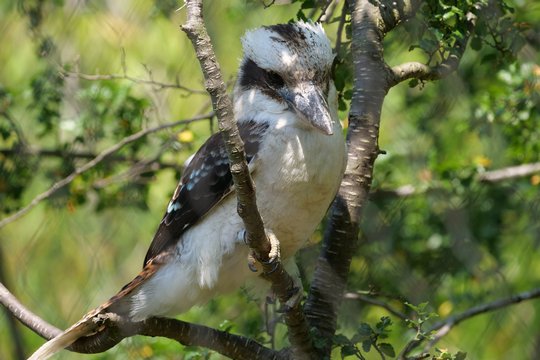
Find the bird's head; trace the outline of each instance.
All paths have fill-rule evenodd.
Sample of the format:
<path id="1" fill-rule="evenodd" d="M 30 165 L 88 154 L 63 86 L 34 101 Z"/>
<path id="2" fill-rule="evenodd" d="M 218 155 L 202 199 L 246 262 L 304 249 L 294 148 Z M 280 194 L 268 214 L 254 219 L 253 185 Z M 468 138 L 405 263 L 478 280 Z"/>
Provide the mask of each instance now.
<path id="1" fill-rule="evenodd" d="M 242 41 L 244 53 L 234 96 L 242 102 L 242 110 L 246 113 L 246 102 L 252 111 L 260 111 L 265 106 L 275 112 L 292 112 L 305 124 L 309 125 L 328 135 L 333 134 L 333 122 L 337 120 L 335 105 L 336 93 L 331 76 L 331 69 L 334 57 L 330 43 L 321 25 L 303 22 L 297 22 L 263 27 L 247 32 Z"/>

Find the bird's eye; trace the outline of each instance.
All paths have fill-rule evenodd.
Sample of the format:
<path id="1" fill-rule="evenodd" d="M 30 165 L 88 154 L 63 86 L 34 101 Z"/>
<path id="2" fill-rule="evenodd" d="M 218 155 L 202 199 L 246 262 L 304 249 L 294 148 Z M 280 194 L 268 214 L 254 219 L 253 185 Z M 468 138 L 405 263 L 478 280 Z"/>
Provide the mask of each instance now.
<path id="1" fill-rule="evenodd" d="M 283 78 L 278 74 L 272 71 L 268 71 L 270 72 L 267 72 L 268 83 L 272 88 L 277 89 L 278 89 L 284 86 L 285 84 Z"/>

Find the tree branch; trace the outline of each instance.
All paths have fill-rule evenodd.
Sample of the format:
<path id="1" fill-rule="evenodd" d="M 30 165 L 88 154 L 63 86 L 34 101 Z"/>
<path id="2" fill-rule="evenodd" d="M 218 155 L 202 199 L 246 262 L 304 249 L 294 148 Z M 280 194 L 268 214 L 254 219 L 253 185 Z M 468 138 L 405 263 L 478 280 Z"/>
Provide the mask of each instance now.
<path id="1" fill-rule="evenodd" d="M 468 24 L 468 29 L 461 39 L 456 41 L 452 49 L 449 50 L 449 55 L 436 66 L 431 66 L 417 62 L 409 62 L 394 66 L 392 70 L 391 86 L 394 86 L 402 82 L 413 78 L 424 81 L 429 81 L 438 80 L 446 77 L 455 71 L 458 67 L 462 57 L 466 49 L 468 41 L 476 25 L 477 17 L 473 12 L 467 12 L 466 17 Z M 485 5 L 477 2 L 473 7 L 479 12 Z"/>
<path id="2" fill-rule="evenodd" d="M 536 173 L 540 173 L 540 162 L 507 167 L 495 170 L 487 171 L 478 174 L 474 179 L 482 183 L 492 183 L 492 184 L 508 180 L 512 180 L 533 175 Z M 381 188 L 373 190 L 370 194 L 370 198 L 374 198 L 376 199 L 388 197 L 395 197 L 399 198 L 425 194 L 430 192 L 443 191 L 442 187 L 435 186 L 425 187 L 416 187 L 411 184 L 406 184 L 393 189 L 387 189 Z"/>
<path id="3" fill-rule="evenodd" d="M 41 336 L 47 339 L 53 338 L 61 333 L 61 330 L 51 325 L 22 305 L 14 295 L 10 293 L 8 289 L 0 282 L 0 303 L 23 324 Z"/>
<path id="4" fill-rule="evenodd" d="M 106 320 L 105 329 L 94 336 L 82 338 L 70 346 L 69 350 L 84 353 L 97 353 L 105 351 L 114 346 L 123 339 L 136 335 L 155 337 L 163 337 L 174 340 L 185 346 L 199 346 L 207 348 L 234 359 L 248 360 L 253 359 L 278 359 L 278 352 L 267 348 L 252 339 L 207 327 L 202 325 L 188 323 L 177 319 L 153 317 L 140 322 L 134 322 L 112 316 Z"/>
<path id="5" fill-rule="evenodd" d="M 68 176 L 52 185 L 49 189 L 36 196 L 30 203 L 15 213 L 5 218 L 0 221 L 0 228 L 22 217 L 42 201 L 48 198 L 61 189 L 73 181 L 77 176 L 94 167 L 105 159 L 119 150 L 124 146 L 152 133 L 160 131 L 164 129 L 186 124 L 204 119 L 210 119 L 215 115 L 211 113 L 209 114 L 197 116 L 190 119 L 182 120 L 170 123 L 163 124 L 158 126 L 142 130 L 123 139 L 119 142 L 103 151 L 94 158 L 78 168 Z"/>
<path id="6" fill-rule="evenodd" d="M 431 81 L 445 78 L 456 70 L 458 66 L 465 47 L 459 53 L 457 52 L 446 59 L 436 66 L 430 66 L 417 62 L 409 62 L 394 66 L 392 69 L 394 78 L 394 85 L 412 78 L 424 81 Z"/>
<path id="7" fill-rule="evenodd" d="M 496 170 L 488 171 L 478 175 L 477 179 L 482 182 L 487 182 L 492 183 L 512 179 L 529 176 L 540 172 L 540 161 L 535 163 L 531 163 L 508 167 Z"/>
<path id="8" fill-rule="evenodd" d="M 386 309 L 390 313 L 399 318 L 403 320 L 407 320 L 408 316 L 400 311 L 395 309 L 387 303 L 383 301 L 378 300 L 370 296 L 365 295 L 357 292 L 349 292 L 344 294 L 344 299 L 349 300 L 357 300 Z"/>
<path id="9" fill-rule="evenodd" d="M 529 300 L 540 298 L 540 287 L 532 290 L 516 294 L 509 297 L 496 300 L 488 303 L 475 306 L 461 313 L 449 317 L 433 325 L 426 333 L 430 333 L 436 331 L 436 333 L 430 337 L 425 337 L 421 339 L 414 339 L 407 344 L 399 356 L 399 359 L 406 360 L 408 354 L 426 340 L 430 340 L 423 350 L 427 352 L 431 348 L 443 337 L 449 333 L 451 329 L 463 321 L 478 315 L 494 311 Z"/>
<path id="10" fill-rule="evenodd" d="M 188 17 L 187 22 L 182 28 L 192 42 L 205 79 L 205 85 L 211 96 L 214 109 L 217 115 L 220 130 L 224 138 L 238 202 L 238 213 L 242 219 L 246 230 L 246 241 L 263 267 L 263 276 L 271 282 L 273 290 L 284 305 L 298 290 L 290 275 L 285 271 L 280 261 L 272 262 L 270 256 L 272 248 L 269 240 L 266 235 L 263 222 L 256 204 L 256 195 L 245 157 L 244 146 L 234 119 L 232 102 L 226 91 L 226 87 L 221 75 L 220 68 L 214 53 L 211 40 L 206 30 L 202 14 L 202 0 L 186 0 Z M 286 310 L 284 316 L 289 332 L 289 339 L 293 349 L 294 357 L 298 359 L 309 358 L 313 352 L 313 348 L 307 323 L 298 300 L 294 305 Z"/>
<path id="11" fill-rule="evenodd" d="M 401 23 L 414 17 L 423 1 L 421 0 L 384 0 L 379 3 L 379 12 L 382 23 L 382 31 L 386 34 L 392 30 Z"/>
<path id="12" fill-rule="evenodd" d="M 339 55 L 340 57 L 340 52 L 343 40 L 343 32 L 346 20 L 347 12 L 348 14 L 347 8 L 348 10 L 347 4 L 342 5 L 342 11 L 340 15 L 340 18 L 336 32 L 336 40 L 334 50 L 338 57 Z"/>
<path id="13" fill-rule="evenodd" d="M 166 89 L 177 89 L 185 91 L 192 94 L 206 94 L 208 93 L 204 90 L 193 89 L 180 84 L 178 80 L 174 83 L 165 83 L 153 80 L 154 79 L 142 79 L 133 77 L 126 74 L 121 75 L 115 74 L 88 74 L 77 72 L 73 72 L 61 70 L 61 74 L 66 77 L 74 77 L 90 81 L 117 80 L 127 80 L 137 84 L 149 85 L 159 90 Z"/>
<path id="14" fill-rule="evenodd" d="M 59 149 L 48 149 L 24 147 L 20 147 L 16 148 L 0 148 L 0 154 L 11 156 L 20 155 L 42 157 L 64 158 L 85 159 L 94 159 L 99 155 L 94 152 Z M 151 160 L 149 161 L 144 159 L 125 156 L 116 154 L 107 156 L 106 160 L 109 161 L 137 164 L 143 162 L 148 162 L 156 165 L 160 168 L 174 168 L 178 166 L 177 163 L 163 162 L 156 160 Z"/>
<path id="15" fill-rule="evenodd" d="M 236 359 L 278 359 L 279 353 L 267 348 L 255 341 L 245 337 L 174 319 L 160 318 L 151 318 L 141 322 L 131 322 L 111 315 L 106 321 L 105 329 L 95 335 L 79 339 L 68 348 L 72 351 L 82 353 L 99 353 L 109 349 L 127 337 L 138 335 L 155 337 L 160 336 L 175 340 L 186 346 L 202 346 L 218 352 L 226 356 Z M 63 332 L 30 311 L 23 305 L 0 282 L 0 303 L 26 326 L 39 335 L 47 339 L 51 339 Z M 241 346 L 231 346 L 231 344 L 241 344 Z"/>
<path id="16" fill-rule="evenodd" d="M 379 153 L 378 142 L 378 134 L 382 104 L 388 88 L 386 77 L 388 70 L 383 58 L 382 40 L 384 36 L 380 26 L 381 21 L 377 6 L 368 0 L 352 1 L 352 49 L 354 80 L 354 88 L 349 117 L 349 127 L 347 135 L 348 159 L 347 165 L 342 183 L 332 207 L 321 250 L 318 260 L 305 309 L 310 325 L 316 328 L 324 343 L 320 357 L 330 357 L 332 339 L 336 329 L 338 309 L 343 298 L 352 257 L 358 247 L 358 227 L 363 207 L 367 200 L 371 183 L 374 161 Z"/>

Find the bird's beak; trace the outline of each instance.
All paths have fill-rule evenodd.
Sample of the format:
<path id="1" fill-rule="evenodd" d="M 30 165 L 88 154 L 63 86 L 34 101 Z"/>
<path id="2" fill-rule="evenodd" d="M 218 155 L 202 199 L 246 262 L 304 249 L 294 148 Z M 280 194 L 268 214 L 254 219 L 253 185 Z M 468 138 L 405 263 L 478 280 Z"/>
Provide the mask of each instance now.
<path id="1" fill-rule="evenodd" d="M 283 94 L 283 96 L 287 102 L 301 119 L 327 135 L 333 135 L 333 121 L 330 114 L 328 104 L 322 91 L 320 86 L 316 85 L 311 82 L 303 82 L 293 89 L 292 93 Z"/>

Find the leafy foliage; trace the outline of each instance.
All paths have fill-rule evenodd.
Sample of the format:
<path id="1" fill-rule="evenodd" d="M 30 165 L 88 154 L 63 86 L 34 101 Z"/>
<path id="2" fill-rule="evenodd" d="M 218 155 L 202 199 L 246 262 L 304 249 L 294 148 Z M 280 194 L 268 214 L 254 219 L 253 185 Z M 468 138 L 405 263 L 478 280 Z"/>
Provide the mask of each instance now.
<path id="1" fill-rule="evenodd" d="M 365 209 L 361 227 L 362 249 L 353 261 L 349 289 L 365 289 L 405 314 L 409 320 L 405 323 L 376 307 L 345 301 L 339 332 L 334 339 L 334 358 L 393 358 L 408 340 L 432 336 L 428 331 L 433 320 L 537 284 L 540 270 L 537 260 L 540 207 L 540 177 L 535 174 L 515 180 L 487 184 L 478 181 L 479 176 L 490 170 L 540 161 L 539 93 L 538 18 L 532 2 L 438 1 L 425 1 L 418 16 L 394 31 L 385 38 L 385 60 L 391 65 L 421 58 L 427 65 L 436 65 L 467 48 L 456 75 L 438 83 L 396 87 L 388 94 L 383 113 L 380 146 L 387 152 L 376 161 L 373 197 Z M 177 1 L 78 3 L 60 1 L 8 1 L 0 5 L 0 20 L 9 25 L 1 36 L 0 59 L 4 62 L 0 75 L 0 213 L 11 214 L 39 193 L 108 147 L 140 130 L 209 110 L 208 100 L 198 94 L 100 75 L 129 73 L 133 78 L 186 84 L 191 88 L 202 88 L 190 49 L 178 35 L 177 24 L 182 22 L 182 12 L 176 12 Z M 0 231 L 10 255 L 4 265 L 16 289 L 28 289 L 23 295 L 30 308 L 43 309 L 51 322 L 66 325 L 119 288 L 138 269 L 146 247 L 181 171 L 181 163 L 211 133 L 208 124 L 196 123 L 146 137 L 125 147 L 73 181 L 37 211 Z M 352 94 L 352 72 L 350 15 L 326 1 L 299 0 L 290 5 L 265 8 L 260 2 L 213 2 L 205 11 L 226 74 L 234 74 L 240 52 L 238 38 L 247 28 L 294 19 L 319 19 L 327 5 L 331 11 L 324 23 L 336 47 L 335 82 L 339 95 L 340 115 L 344 120 Z M 450 360 L 469 358 L 527 358 L 533 353 L 539 327 L 537 302 L 472 321 L 452 331 L 454 336 L 432 352 L 431 359 Z M 244 334 L 277 348 L 286 345 L 286 335 L 278 314 L 264 323 L 257 307 L 246 304 L 245 296 L 239 294 L 210 302 L 204 309 L 193 309 L 184 319 Z M 177 345 L 160 339 L 132 339 L 98 358 L 170 358 L 179 352 Z M 311 247 L 298 256 L 308 278 L 317 252 Z M 217 358 L 205 349 L 183 348 L 184 358 Z M 11 340 L 3 332 L 0 338 L 0 358 L 10 358 Z M 25 333 L 28 350 L 42 341 Z M 50 274 L 70 274 L 50 281 Z M 394 190 L 413 189 L 405 196 Z M 99 75 L 88 81 L 82 74 Z M 473 30 L 471 14 L 477 17 Z"/>
<path id="2" fill-rule="evenodd" d="M 355 356 L 360 359 L 364 360 L 365 358 L 362 352 L 368 353 L 373 349 L 380 354 L 380 355 L 383 360 L 385 355 L 391 357 L 397 356 L 392 345 L 386 342 L 380 342 L 380 340 L 384 340 L 388 338 L 388 336 L 392 322 L 390 318 L 385 316 L 381 318 L 374 328 L 366 323 L 361 323 L 355 333 L 349 338 L 341 334 L 337 334 L 334 338 L 334 342 L 335 346 L 339 347 L 342 359 L 349 356 Z M 362 350 L 358 347 L 360 346 Z"/>
<path id="3" fill-rule="evenodd" d="M 540 67 L 532 63 L 513 63 L 504 69 L 498 72 L 490 93 L 481 94 L 478 99 L 478 106 L 475 110 L 475 120 L 481 131 L 499 131 L 507 145 L 509 153 L 514 161 L 521 163 L 538 161 L 540 152 L 540 130 L 538 126 L 540 122 Z"/>

